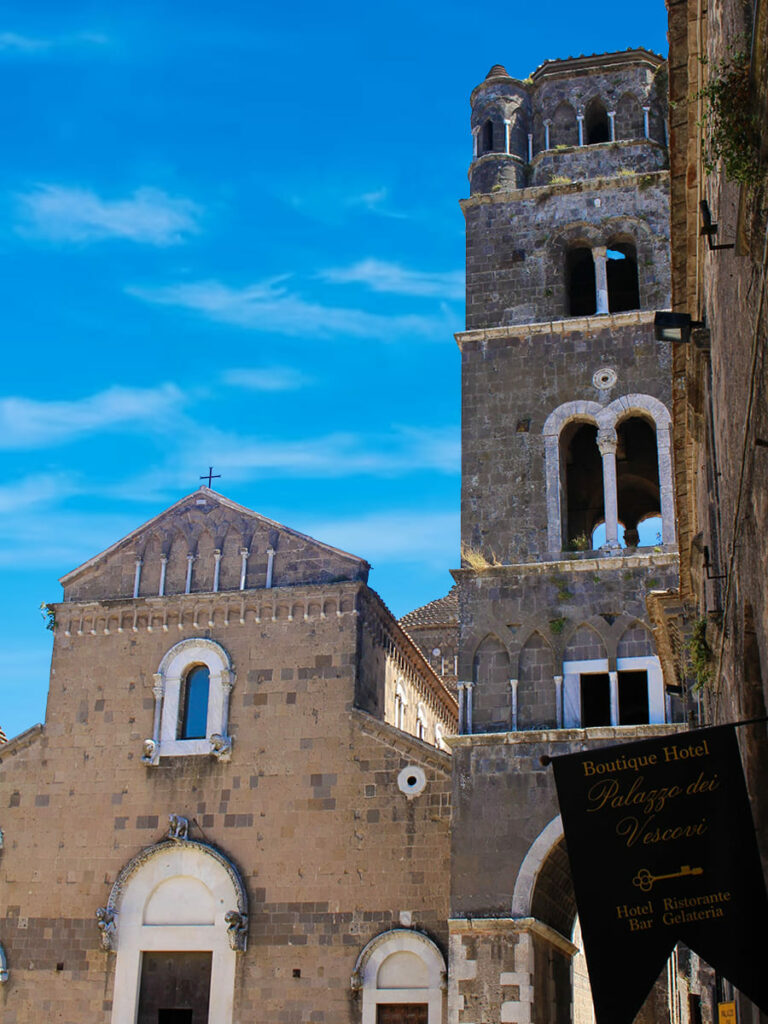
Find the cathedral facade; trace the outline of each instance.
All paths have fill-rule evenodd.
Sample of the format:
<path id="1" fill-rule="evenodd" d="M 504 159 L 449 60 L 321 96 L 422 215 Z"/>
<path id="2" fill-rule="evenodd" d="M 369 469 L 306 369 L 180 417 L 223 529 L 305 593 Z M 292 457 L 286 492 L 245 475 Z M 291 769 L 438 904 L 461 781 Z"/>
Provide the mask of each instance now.
<path id="1" fill-rule="evenodd" d="M 307 1021 L 373 1024 L 563 1024 L 590 1020 L 589 1000 L 570 876 L 552 778 L 540 757 L 676 730 L 686 715 L 685 694 L 664 684 L 645 597 L 677 586 L 677 547 L 670 447 L 671 367 L 669 347 L 654 338 L 653 311 L 669 306 L 665 64 L 648 50 L 547 61 L 523 82 L 496 65 L 472 94 L 470 196 L 462 202 L 467 228 L 467 322 L 457 339 L 462 357 L 462 558 L 449 594 L 397 621 L 367 584 L 368 564 L 201 488 L 63 578 L 63 600 L 52 607 L 55 641 L 46 721 L 0 747 L 0 907 L 0 1004 L 4 1024 L 23 1024 L 40 1016 L 66 1024 L 258 1024 Z M 643 1010 L 645 1019 L 678 1023 L 662 990 Z"/>

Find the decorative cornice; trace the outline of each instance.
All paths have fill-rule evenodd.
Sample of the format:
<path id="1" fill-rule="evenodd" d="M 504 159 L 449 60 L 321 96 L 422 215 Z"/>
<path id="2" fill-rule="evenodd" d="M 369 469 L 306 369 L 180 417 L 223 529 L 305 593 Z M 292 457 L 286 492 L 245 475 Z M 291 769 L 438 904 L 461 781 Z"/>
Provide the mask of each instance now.
<path id="1" fill-rule="evenodd" d="M 506 325 L 492 328 L 485 328 L 456 332 L 454 336 L 460 349 L 467 343 L 500 340 L 543 334 L 563 336 L 578 331 L 590 335 L 605 330 L 614 330 L 626 327 L 653 325 L 656 311 L 631 311 L 620 313 L 608 314 Z"/>
<path id="2" fill-rule="evenodd" d="M 523 200 L 540 201 L 548 196 L 560 197 L 567 194 L 578 194 L 598 191 L 602 194 L 608 190 L 635 187 L 638 180 L 648 181 L 649 185 L 669 186 L 669 170 L 657 171 L 641 171 L 628 175 L 594 177 L 556 185 L 549 184 L 489 193 L 477 193 L 459 201 L 461 208 L 465 211 L 479 205 L 500 204 Z"/>
<path id="3" fill-rule="evenodd" d="M 450 934 L 464 934 L 468 933 L 494 935 L 499 933 L 522 932 L 537 934 L 569 956 L 574 956 L 580 948 L 571 942 L 559 932 L 535 918 L 531 917 L 519 918 L 452 918 L 448 920 Z"/>
<path id="4" fill-rule="evenodd" d="M 571 746 L 580 750 L 587 749 L 591 742 L 626 742 L 634 740 L 676 735 L 689 729 L 687 724 L 662 723 L 631 726 L 603 726 L 597 727 L 517 731 L 513 732 L 479 733 L 445 736 L 444 741 L 452 749 L 463 747 L 500 746 L 551 745 L 561 747 Z M 556 756 L 557 751 L 552 751 L 552 756 Z"/>
<path id="5" fill-rule="evenodd" d="M 409 756 L 447 773 L 450 773 L 451 753 L 441 750 L 381 720 L 358 708 L 352 708 L 349 715 L 358 722 L 361 732 L 373 739 Z"/>

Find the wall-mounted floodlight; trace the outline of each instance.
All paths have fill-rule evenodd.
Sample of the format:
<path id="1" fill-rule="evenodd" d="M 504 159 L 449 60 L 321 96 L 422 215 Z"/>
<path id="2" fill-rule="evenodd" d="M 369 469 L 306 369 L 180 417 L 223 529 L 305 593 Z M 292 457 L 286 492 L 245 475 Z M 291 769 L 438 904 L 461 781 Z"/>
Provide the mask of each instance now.
<path id="1" fill-rule="evenodd" d="M 655 315 L 654 326 L 656 340 L 677 343 L 690 343 L 691 329 L 705 327 L 704 321 L 694 321 L 689 314 L 664 311 L 657 311 Z"/>
<path id="2" fill-rule="evenodd" d="M 702 220 L 702 226 L 700 230 L 700 236 L 706 236 L 709 248 L 712 251 L 731 249 L 735 247 L 734 243 L 714 244 L 714 238 L 717 234 L 718 228 L 718 224 L 713 222 L 711 212 L 707 200 L 705 199 L 700 201 L 700 209 Z"/>

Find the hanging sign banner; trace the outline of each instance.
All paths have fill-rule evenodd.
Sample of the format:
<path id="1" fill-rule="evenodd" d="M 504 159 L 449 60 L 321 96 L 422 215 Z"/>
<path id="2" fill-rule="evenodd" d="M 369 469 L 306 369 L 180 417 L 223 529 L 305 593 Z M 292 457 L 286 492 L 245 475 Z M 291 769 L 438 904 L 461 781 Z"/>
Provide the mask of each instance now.
<path id="1" fill-rule="evenodd" d="M 768 904 L 736 735 L 733 726 L 721 726 L 551 758 L 556 783 L 589 973 L 597 1024 L 631 1024 L 678 940 L 683 942 L 768 1013 L 768 939 L 766 935 Z"/>

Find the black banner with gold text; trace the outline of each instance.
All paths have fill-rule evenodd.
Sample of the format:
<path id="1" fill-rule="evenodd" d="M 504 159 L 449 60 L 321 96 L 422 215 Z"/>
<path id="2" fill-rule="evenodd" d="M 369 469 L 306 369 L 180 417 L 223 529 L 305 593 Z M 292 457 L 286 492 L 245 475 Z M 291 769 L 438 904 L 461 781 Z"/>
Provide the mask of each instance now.
<path id="1" fill-rule="evenodd" d="M 675 944 L 681 940 L 768 1013 L 768 903 L 734 727 L 721 726 L 552 758 L 590 979 L 597 1024 L 631 1024 Z"/>

